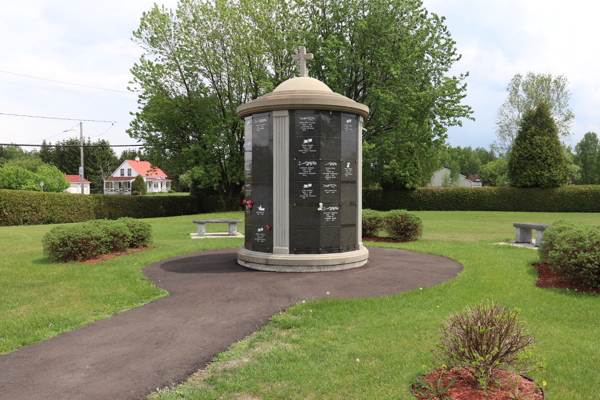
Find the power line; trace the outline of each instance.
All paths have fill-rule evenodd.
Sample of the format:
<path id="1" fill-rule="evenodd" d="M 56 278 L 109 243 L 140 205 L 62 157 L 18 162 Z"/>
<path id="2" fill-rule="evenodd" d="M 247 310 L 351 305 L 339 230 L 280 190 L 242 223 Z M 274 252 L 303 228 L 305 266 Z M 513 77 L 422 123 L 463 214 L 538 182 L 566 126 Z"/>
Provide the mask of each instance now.
<path id="1" fill-rule="evenodd" d="M 114 124 L 118 122 L 118 121 L 99 120 L 83 119 L 64 118 L 58 117 L 35 116 L 29 115 L 13 114 L 0 112 L 0 115 L 13 116 L 21 117 L 36 118 L 44 119 L 63 120 L 79 121 L 86 122 L 95 122 L 110 123 Z"/>
<path id="2" fill-rule="evenodd" d="M 83 147 L 87 147 L 91 148 L 96 147 L 142 147 L 146 145 L 140 144 L 134 144 L 112 145 L 105 145 L 101 144 L 95 145 L 85 145 L 81 146 L 80 144 L 75 145 L 53 144 L 55 145 L 49 144 L 44 145 L 42 144 L 26 144 L 4 143 L 0 143 L 0 146 L 28 147 Z"/>
<path id="3" fill-rule="evenodd" d="M 9 82 L 0 80 L 1 83 L 4 83 L 17 85 L 36 88 L 40 88 L 46 90 L 58 91 L 60 92 L 91 96 L 108 98 L 126 100 L 130 101 L 135 99 L 131 98 L 127 98 L 111 96 L 107 96 L 95 94 L 78 92 L 71 91 L 58 89 L 49 88 L 40 86 L 24 84 L 12 82 Z"/>
<path id="4" fill-rule="evenodd" d="M 65 132 L 63 131 L 62 131 L 58 133 L 46 138 L 39 140 L 34 141 L 34 143 L 37 142 L 43 141 L 62 134 Z M 73 126 L 68 129 L 72 129 L 76 127 L 77 125 L 77 124 Z M 112 128 L 112 125 L 111 126 Z"/>
<path id="5" fill-rule="evenodd" d="M 102 88 L 93 86 L 78 84 L 55 80 L 37 77 L 12 72 L 4 71 L 0 70 L 1 73 L 3 73 L 20 76 L 36 79 L 59 83 L 64 84 L 83 87 L 101 90 L 133 94 L 132 92 L 126 91 L 110 89 Z"/>

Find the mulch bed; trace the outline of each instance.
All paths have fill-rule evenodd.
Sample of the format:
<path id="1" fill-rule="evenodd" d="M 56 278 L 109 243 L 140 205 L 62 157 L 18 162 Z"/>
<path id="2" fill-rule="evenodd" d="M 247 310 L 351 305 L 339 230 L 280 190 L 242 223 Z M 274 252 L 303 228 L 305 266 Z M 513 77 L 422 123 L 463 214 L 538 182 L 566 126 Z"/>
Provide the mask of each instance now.
<path id="1" fill-rule="evenodd" d="M 446 397 L 456 400 L 511 400 L 515 398 L 510 395 L 515 395 L 517 391 L 520 399 L 537 400 L 544 400 L 544 394 L 540 388 L 531 380 L 508 371 L 499 370 L 494 373 L 492 381 L 493 381 L 485 392 L 482 390 L 475 390 L 476 380 L 466 367 L 461 369 L 443 370 L 437 370 L 419 378 L 423 381 L 429 382 L 435 386 L 440 375 L 443 374 L 440 380 L 439 386 L 447 389 Z M 415 385 L 413 385 L 413 392 L 417 399 L 438 399 L 427 393 L 422 395 L 415 392 Z M 456 382 L 448 387 L 449 384 L 454 377 Z"/>
<path id="2" fill-rule="evenodd" d="M 138 253 L 149 249 L 149 247 L 144 247 L 142 248 L 136 248 L 128 249 L 124 251 L 118 252 L 102 255 L 98 257 L 93 259 L 83 260 L 77 261 L 81 263 L 93 264 L 101 262 L 106 260 L 113 259 L 119 256 L 124 255 Z"/>
<path id="3" fill-rule="evenodd" d="M 600 293 L 600 289 L 593 289 L 586 286 L 570 282 L 560 275 L 553 272 L 548 264 L 542 263 L 536 263 L 532 264 L 537 271 L 538 277 L 536 284 L 537 287 L 544 288 L 549 288 L 551 287 L 584 292 Z"/>

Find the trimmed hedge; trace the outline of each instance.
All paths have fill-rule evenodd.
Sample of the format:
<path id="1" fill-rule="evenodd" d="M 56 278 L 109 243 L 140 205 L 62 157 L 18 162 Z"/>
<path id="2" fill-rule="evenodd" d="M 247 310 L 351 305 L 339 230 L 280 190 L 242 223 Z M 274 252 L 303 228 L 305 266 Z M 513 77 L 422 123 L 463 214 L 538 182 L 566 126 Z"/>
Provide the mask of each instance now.
<path id="1" fill-rule="evenodd" d="M 600 289 L 600 226 L 585 224 L 580 222 L 565 220 L 559 220 L 546 229 L 544 233 L 544 239 L 539 248 L 540 261 L 550 264 L 552 270 L 574 283 L 580 283 L 594 289 Z"/>
<path id="2" fill-rule="evenodd" d="M 91 259 L 103 254 L 122 251 L 127 249 L 140 247 L 149 243 L 152 235 L 151 226 L 144 222 L 127 218 L 123 218 L 115 221 L 103 220 L 94 220 L 73 225 L 57 226 L 44 235 L 42 242 L 44 254 L 56 261 L 67 261 Z"/>
<path id="3" fill-rule="evenodd" d="M 446 188 L 421 188 L 414 190 L 363 190 L 363 208 L 385 211 L 396 209 L 405 209 L 411 211 L 504 211 L 527 212 L 600 212 L 600 185 L 593 186 L 567 186 L 560 188 L 547 189 L 541 188 L 526 188 L 491 187 L 469 188 L 458 187 Z"/>
<path id="4" fill-rule="evenodd" d="M 196 214 L 200 212 L 198 199 L 191 196 L 136 196 L 114 195 L 77 195 L 66 193 L 52 193 L 12 190 L 0 190 L 0 226 L 33 225 L 82 222 L 97 219 L 117 219 L 122 217 L 141 218 L 147 218 L 164 217 Z"/>

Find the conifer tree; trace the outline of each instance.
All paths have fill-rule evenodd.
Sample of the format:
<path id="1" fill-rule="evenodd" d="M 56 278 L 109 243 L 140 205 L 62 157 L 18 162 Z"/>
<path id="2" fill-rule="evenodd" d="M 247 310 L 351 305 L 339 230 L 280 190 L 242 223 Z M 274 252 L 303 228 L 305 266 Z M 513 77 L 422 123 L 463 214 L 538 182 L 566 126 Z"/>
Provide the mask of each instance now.
<path id="1" fill-rule="evenodd" d="M 558 187 L 568 183 L 568 168 L 558 135 L 557 126 L 550 112 L 547 104 L 542 102 L 534 109 L 526 111 L 521 122 L 508 162 L 508 174 L 511 187 Z"/>

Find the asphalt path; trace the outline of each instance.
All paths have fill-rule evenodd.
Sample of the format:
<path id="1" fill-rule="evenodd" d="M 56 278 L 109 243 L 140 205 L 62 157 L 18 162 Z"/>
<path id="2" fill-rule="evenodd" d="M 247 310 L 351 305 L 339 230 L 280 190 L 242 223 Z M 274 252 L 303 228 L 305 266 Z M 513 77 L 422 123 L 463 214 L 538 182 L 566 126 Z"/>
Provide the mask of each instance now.
<path id="1" fill-rule="evenodd" d="M 331 297 L 343 299 L 385 296 L 421 287 L 433 286 L 453 278 L 462 271 L 462 264 L 448 258 L 397 249 L 370 248 L 369 262 L 363 267 L 344 271 L 309 273 L 281 273 L 256 271 L 239 266 L 236 261 L 236 248 L 191 253 L 148 265 L 143 271 L 150 280 L 169 291 L 169 296 L 104 320 L 98 321 L 4 355 L 0 356 L 0 399 L 52 400 L 139 399 L 151 391 L 185 379 L 204 366 L 217 354 L 261 327 L 273 315 L 298 301 Z"/>

